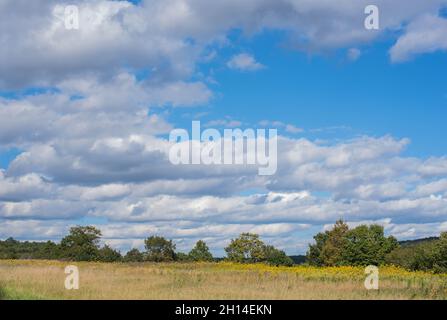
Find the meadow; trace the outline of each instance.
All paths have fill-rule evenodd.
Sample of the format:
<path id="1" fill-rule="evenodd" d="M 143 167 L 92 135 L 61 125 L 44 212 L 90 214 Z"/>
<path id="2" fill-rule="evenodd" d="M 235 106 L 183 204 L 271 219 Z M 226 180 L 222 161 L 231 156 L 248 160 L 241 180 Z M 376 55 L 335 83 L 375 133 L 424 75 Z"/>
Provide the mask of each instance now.
<path id="1" fill-rule="evenodd" d="M 82 262 L 70 263 L 79 267 L 80 279 L 80 288 L 76 290 L 66 290 L 64 286 L 66 262 L 33 260 L 0 260 L 0 299 L 169 299 L 255 299 L 331 299 L 447 299 L 447 275 L 437 275 L 421 272 L 411 272 L 395 267 L 380 267 L 380 290 L 367 291 L 364 286 L 365 275 L 363 268 L 353 267 L 329 267 L 321 268 L 305 266 L 285 267 L 275 267 L 259 264 L 209 263 L 103 263 Z"/>

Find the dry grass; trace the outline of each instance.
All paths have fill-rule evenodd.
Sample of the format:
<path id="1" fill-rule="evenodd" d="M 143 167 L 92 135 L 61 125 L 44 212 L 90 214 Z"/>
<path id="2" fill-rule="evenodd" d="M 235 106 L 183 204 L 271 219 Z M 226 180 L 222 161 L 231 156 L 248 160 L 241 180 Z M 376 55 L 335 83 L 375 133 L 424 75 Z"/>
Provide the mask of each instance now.
<path id="1" fill-rule="evenodd" d="M 391 267 L 380 268 L 380 291 L 367 291 L 363 284 L 365 277 L 362 268 L 343 267 L 339 268 L 318 268 L 308 267 L 278 268 L 261 265 L 240 265 L 227 263 L 189 264 L 117 264 L 95 263 L 71 263 L 79 267 L 80 275 L 80 289 L 69 291 L 64 288 L 64 269 L 67 263 L 52 261 L 0 261 L 0 298 L 15 299 L 385 299 L 447 299 L 447 277 L 443 275 L 439 276 L 426 273 L 414 273 Z"/>

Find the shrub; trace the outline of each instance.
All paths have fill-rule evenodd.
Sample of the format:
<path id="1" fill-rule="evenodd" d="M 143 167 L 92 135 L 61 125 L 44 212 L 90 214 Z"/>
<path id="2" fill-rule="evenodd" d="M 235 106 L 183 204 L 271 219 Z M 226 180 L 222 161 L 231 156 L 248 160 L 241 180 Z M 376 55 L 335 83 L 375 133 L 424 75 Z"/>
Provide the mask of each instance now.
<path id="1" fill-rule="evenodd" d="M 116 250 L 107 245 L 104 246 L 104 247 L 99 250 L 99 260 L 103 262 L 118 262 L 122 260 L 122 257 L 119 251 Z"/>
<path id="2" fill-rule="evenodd" d="M 123 261 L 128 262 L 141 262 L 144 260 L 144 256 L 143 255 L 139 250 L 134 248 L 127 252 L 123 259 Z"/>

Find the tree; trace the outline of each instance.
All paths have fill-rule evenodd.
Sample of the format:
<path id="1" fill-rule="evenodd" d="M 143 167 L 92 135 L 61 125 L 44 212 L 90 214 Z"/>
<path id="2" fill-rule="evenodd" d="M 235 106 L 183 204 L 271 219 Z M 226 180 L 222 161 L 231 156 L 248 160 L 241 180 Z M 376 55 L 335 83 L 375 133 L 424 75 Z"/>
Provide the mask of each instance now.
<path id="1" fill-rule="evenodd" d="M 308 262 L 313 265 L 320 266 L 333 266 L 342 264 L 342 251 L 346 240 L 345 236 L 349 229 L 348 225 L 341 220 L 338 220 L 334 225 L 333 229 L 317 234 L 314 238 L 316 242 L 315 244 L 309 246 L 309 250 L 307 254 Z"/>
<path id="2" fill-rule="evenodd" d="M 127 252 L 123 259 L 126 262 L 141 262 L 144 260 L 144 256 L 143 255 L 138 249 L 134 248 Z"/>
<path id="3" fill-rule="evenodd" d="M 264 249 L 265 260 L 268 264 L 276 266 L 291 266 L 294 264 L 293 260 L 289 257 L 288 257 L 284 251 L 276 249 L 276 248 L 270 245 L 266 245 Z"/>
<path id="4" fill-rule="evenodd" d="M 99 250 L 99 260 L 103 262 L 118 262 L 122 260 L 122 257 L 119 251 L 116 250 L 107 245 L 104 246 L 104 247 Z"/>
<path id="5" fill-rule="evenodd" d="M 393 236 L 387 237 L 384 236 L 384 227 L 377 225 L 370 225 L 372 226 L 361 225 L 347 232 L 346 234 L 341 256 L 342 260 L 342 264 L 358 266 L 359 265 L 363 266 L 368 265 L 381 265 L 385 263 L 385 257 L 399 245 L 397 241 Z"/>
<path id="6" fill-rule="evenodd" d="M 230 244 L 225 250 L 230 261 L 241 262 L 252 262 L 256 263 L 265 260 L 264 243 L 259 239 L 259 235 L 255 234 L 247 233 L 243 233 L 236 239 L 232 239 Z"/>
<path id="7" fill-rule="evenodd" d="M 62 255 L 66 258 L 76 261 L 93 261 L 98 260 L 99 256 L 99 240 L 101 236 L 101 231 L 96 228 L 92 226 L 77 226 L 71 228 L 69 234 L 61 240 L 61 244 Z"/>
<path id="8" fill-rule="evenodd" d="M 334 225 L 334 228 L 326 232 L 317 234 L 314 238 L 316 243 L 310 246 L 307 255 L 308 262 L 312 265 L 323 266 L 352 265 L 379 265 L 385 263 L 386 256 L 398 246 L 397 240 L 393 237 L 385 237 L 383 227 L 376 225 L 367 226 L 362 225 L 350 230 L 347 224 L 340 220 Z"/>
<path id="9" fill-rule="evenodd" d="M 175 249 L 176 247 L 171 240 L 168 240 L 162 237 L 156 236 L 151 236 L 145 240 L 146 256 L 146 260 L 156 262 L 171 261 L 175 260 L 176 255 L 175 254 Z"/>
<path id="10" fill-rule="evenodd" d="M 324 262 L 326 266 L 334 266 L 343 264 L 342 259 L 342 255 L 343 249 L 346 243 L 346 235 L 349 229 L 348 225 L 344 222 L 342 220 L 338 220 L 335 224 L 332 230 L 328 231 L 328 235 L 327 240 L 324 245 L 321 254 Z"/>
<path id="11" fill-rule="evenodd" d="M 48 242 L 43 243 L 40 248 L 41 249 L 36 252 L 36 258 L 43 259 L 48 259 L 50 260 L 57 259 L 61 258 L 62 254 L 61 251 L 61 247 L 57 244 L 51 241 L 46 241 Z"/>
<path id="12" fill-rule="evenodd" d="M 433 255 L 433 270 L 438 273 L 446 273 L 447 271 L 447 232 L 443 232 L 440 236 L 439 240 L 435 242 L 434 250 Z"/>
<path id="13" fill-rule="evenodd" d="M 306 259 L 309 264 L 316 266 L 323 266 L 324 262 L 323 257 L 321 253 L 326 242 L 328 237 L 328 233 L 318 233 L 318 234 L 314 236 L 315 244 L 311 245 L 309 245 L 309 249 L 306 256 Z"/>
<path id="14" fill-rule="evenodd" d="M 200 240 L 196 243 L 196 244 L 194 248 L 189 252 L 189 256 L 192 261 L 213 261 L 213 257 L 207 245 L 204 241 Z"/>
<path id="15" fill-rule="evenodd" d="M 438 240 L 432 240 L 428 241 L 423 241 L 407 245 L 404 245 L 397 247 L 392 251 L 386 255 L 385 262 L 392 265 L 399 266 L 412 271 L 419 270 L 429 271 L 434 269 L 435 262 L 436 256 L 436 249 Z"/>

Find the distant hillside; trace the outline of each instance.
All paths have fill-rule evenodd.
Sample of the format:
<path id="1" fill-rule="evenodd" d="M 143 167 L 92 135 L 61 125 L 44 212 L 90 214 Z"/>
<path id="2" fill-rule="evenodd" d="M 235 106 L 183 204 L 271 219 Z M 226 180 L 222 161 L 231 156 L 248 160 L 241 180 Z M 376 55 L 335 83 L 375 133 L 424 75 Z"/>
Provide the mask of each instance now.
<path id="1" fill-rule="evenodd" d="M 414 240 L 400 241 L 399 244 L 404 247 L 406 246 L 410 246 L 417 245 L 423 243 L 435 241 L 439 239 L 439 237 L 429 237 L 427 238 L 418 239 Z"/>
<path id="2" fill-rule="evenodd" d="M 306 256 L 302 255 L 296 255 L 292 256 L 288 256 L 293 260 L 294 264 L 304 264 L 306 261 Z"/>

